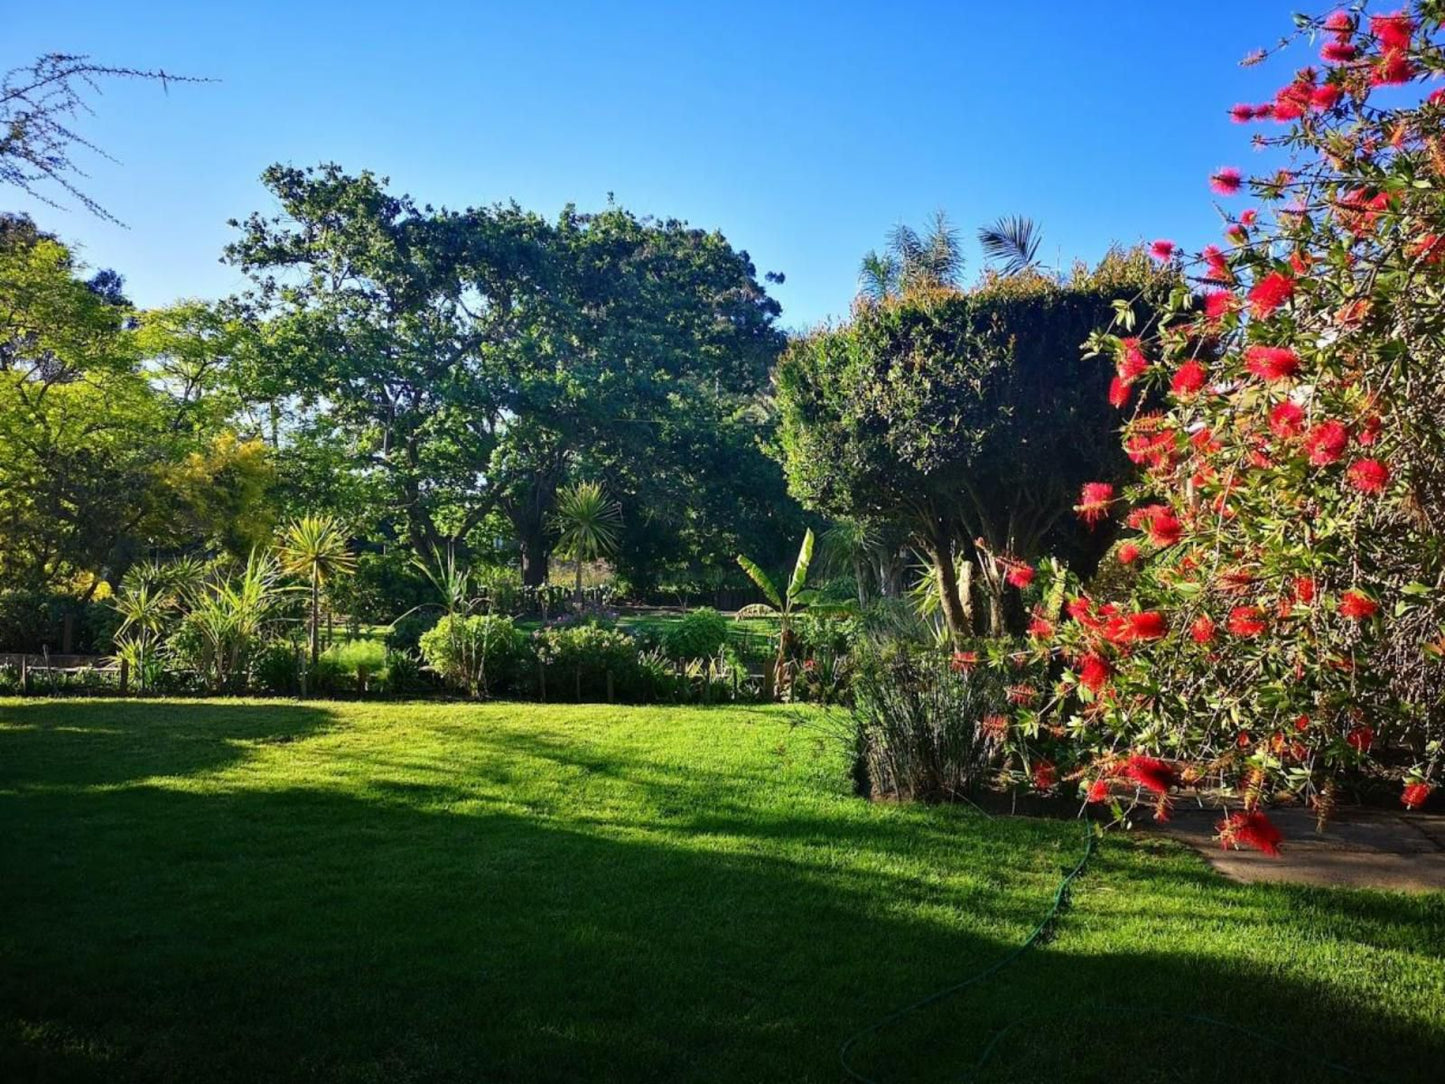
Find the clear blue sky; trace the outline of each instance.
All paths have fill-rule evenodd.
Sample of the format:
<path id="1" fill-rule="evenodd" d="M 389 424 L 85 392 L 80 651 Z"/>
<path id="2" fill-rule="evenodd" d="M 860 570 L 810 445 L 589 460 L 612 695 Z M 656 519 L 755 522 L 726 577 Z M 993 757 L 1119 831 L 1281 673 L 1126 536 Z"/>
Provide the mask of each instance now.
<path id="1" fill-rule="evenodd" d="M 784 323 L 795 328 L 847 310 L 860 256 L 899 221 L 919 224 L 940 206 L 968 233 L 969 277 L 980 267 L 972 229 L 1004 213 L 1027 213 L 1043 223 L 1047 259 L 1096 258 L 1110 243 L 1166 236 L 1197 246 L 1218 230 L 1206 176 L 1220 164 L 1250 165 L 1249 129 L 1229 124 L 1224 110 L 1235 101 L 1260 99 L 1287 79 L 1287 67 L 1240 70 L 1238 58 L 1289 30 L 1288 0 L 1218 0 L 1208 5 L 1170 0 L 957 0 L 951 3 L 495 3 L 463 0 L 246 2 L 10 3 L 0 44 L 0 65 L 11 67 L 46 51 L 89 53 L 99 61 L 214 76 L 216 85 L 172 88 L 110 85 L 81 129 L 122 161 L 117 166 L 87 156 L 90 190 L 130 229 L 0 195 L 0 208 L 30 210 L 44 226 L 81 245 L 87 262 L 123 272 L 134 300 L 149 307 L 183 296 L 218 297 L 241 284 L 216 258 L 230 234 L 225 219 L 273 207 L 256 179 L 267 163 L 337 161 L 350 170 L 372 169 L 424 202 L 457 206 L 511 199 L 551 216 L 568 202 L 595 209 L 612 193 L 629 208 L 721 230 L 764 271 L 784 271 Z"/>

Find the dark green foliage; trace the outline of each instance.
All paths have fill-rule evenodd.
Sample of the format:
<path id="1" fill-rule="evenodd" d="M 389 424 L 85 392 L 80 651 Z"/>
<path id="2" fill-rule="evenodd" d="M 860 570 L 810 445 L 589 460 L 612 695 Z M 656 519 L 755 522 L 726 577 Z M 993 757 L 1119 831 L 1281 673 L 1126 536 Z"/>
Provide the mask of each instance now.
<path id="1" fill-rule="evenodd" d="M 548 700 L 607 700 L 610 674 L 612 697 L 625 700 L 650 699 L 639 664 L 639 644 L 628 633 L 599 624 L 556 625 L 533 634 L 532 642 L 538 666 L 544 669 Z"/>
<path id="2" fill-rule="evenodd" d="M 856 778 L 861 789 L 870 796 L 923 801 L 957 801 L 977 791 L 996 762 L 998 736 L 990 737 L 983 720 L 1007 710 L 1006 693 L 994 672 L 982 667 L 965 672 L 954 669 L 947 654 L 896 647 L 858 659 L 852 714 L 858 763 Z"/>
<path id="3" fill-rule="evenodd" d="M 400 652 L 419 652 L 421 637 L 438 623 L 442 615 L 435 610 L 421 610 L 406 615 L 394 621 L 385 634 L 385 644 L 388 649 Z"/>
<path id="4" fill-rule="evenodd" d="M 41 591 L 0 591 L 0 651 L 38 653 L 45 649 L 54 654 L 62 651 L 66 619 L 70 619 L 72 634 L 71 651 L 78 654 L 107 654 L 112 648 L 112 638 L 120 619 L 113 608 L 103 603 L 82 601 L 68 595 Z"/>
<path id="5" fill-rule="evenodd" d="M 661 645 L 668 656 L 673 659 L 684 660 L 713 657 L 719 652 L 728 638 L 729 620 L 710 607 L 701 607 L 687 613 L 679 620 L 667 626 L 662 636 Z"/>
<path id="6" fill-rule="evenodd" d="M 778 365 L 775 379 L 780 421 L 780 453 L 792 491 L 808 508 L 830 515 L 903 525 L 949 587 L 943 610 L 956 636 L 986 627 L 971 617 L 972 599 L 953 582 L 960 557 L 976 565 L 989 608 L 987 628 L 995 634 L 1021 627 L 1021 610 L 1006 611 L 1003 584 L 973 542 L 982 539 L 988 552 L 1031 561 L 1053 552 L 1087 565 L 1098 558 L 1099 541 L 1081 528 L 1070 511 L 1083 482 L 1119 478 L 1129 467 L 1117 440 L 1118 416 L 1107 403 L 1110 368 L 1104 360 L 1082 358 L 1080 346 L 1092 331 L 1110 325 L 1115 297 L 1144 293 L 1140 309 L 1167 284 L 1141 253 L 1114 253 L 1094 270 L 1079 269 L 1063 283 L 1035 274 L 990 278 L 973 291 L 928 290 L 858 307 L 850 322 L 797 339 Z"/>

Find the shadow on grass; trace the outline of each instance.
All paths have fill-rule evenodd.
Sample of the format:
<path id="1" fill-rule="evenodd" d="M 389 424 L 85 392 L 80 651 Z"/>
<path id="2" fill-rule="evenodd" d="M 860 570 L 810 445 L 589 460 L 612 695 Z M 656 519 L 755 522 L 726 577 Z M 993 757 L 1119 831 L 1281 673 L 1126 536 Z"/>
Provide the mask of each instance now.
<path id="1" fill-rule="evenodd" d="M 638 1081 L 836 1081 L 838 1043 L 858 1027 L 1001 956 L 1013 941 L 961 927 L 939 885 L 903 884 L 887 859 L 922 848 L 944 856 L 947 829 L 987 836 L 958 838 L 957 861 L 1004 862 L 1043 840 L 1074 842 L 1070 829 L 903 810 L 887 817 L 841 818 L 750 809 L 743 781 L 721 772 L 612 756 L 517 732 L 480 736 L 486 744 L 605 775 L 635 792 L 637 809 L 594 824 L 500 810 L 463 787 L 378 780 L 368 796 L 312 789 L 181 791 L 146 784 L 92 792 L 81 787 L 213 769 L 246 754 L 246 743 L 295 741 L 332 724 L 326 709 L 284 704 L 193 705 L 63 705 L 1 710 L 0 821 L 0 1080 Z M 1103 1002 L 1219 1016 L 1355 1066 L 1388 1066 L 1387 1079 L 1433 1081 L 1445 1049 L 1440 1033 L 1380 1005 L 1351 1002 L 1267 959 L 1210 956 L 1145 929 L 1135 944 L 1102 936 L 1116 919 L 1080 905 L 1051 944 L 996 979 L 860 1044 L 857 1065 L 882 1082 L 955 1080 L 997 1039 L 982 1081 L 1348 1080 L 1299 1057 L 1212 1026 L 1097 1007 Z M 1078 894 L 1137 889 L 1141 902 L 1198 923 L 1240 921 L 1380 944 L 1415 948 L 1441 914 L 1438 900 L 1230 887 L 1194 865 L 1148 866 L 1127 845 L 1107 848 Z M 1027 930 L 1048 900 L 999 871 L 1000 889 L 968 896 L 969 928 Z M 837 869 L 829 848 L 865 859 Z"/>
<path id="2" fill-rule="evenodd" d="M 0 707 L 0 788 L 52 787 L 118 784 L 160 775 L 183 775 L 220 768 L 247 755 L 247 743 L 286 743 L 304 738 L 331 726 L 334 717 L 323 707 L 287 703 L 226 705 L 222 711 L 209 702 L 122 700 L 16 701 Z"/>

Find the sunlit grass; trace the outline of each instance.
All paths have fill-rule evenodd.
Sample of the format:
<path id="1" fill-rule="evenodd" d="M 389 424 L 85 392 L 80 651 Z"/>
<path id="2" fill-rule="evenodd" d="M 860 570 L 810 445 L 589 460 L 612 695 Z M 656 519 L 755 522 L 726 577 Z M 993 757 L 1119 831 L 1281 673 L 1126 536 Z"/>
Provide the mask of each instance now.
<path id="1" fill-rule="evenodd" d="M 868 805 L 849 794 L 844 751 L 784 709 L 274 702 L 0 702 L 0 1080 L 839 1080 L 836 1047 L 852 1031 L 996 958 L 1028 933 L 1083 844 L 1078 823 L 992 818 L 964 809 Z M 1191 854 L 1161 841 L 1112 839 L 1101 848 L 1049 944 L 983 987 L 967 991 L 858 1045 L 857 1065 L 879 1081 L 959 1079 L 995 1039 L 982 1080 L 1339 1079 L 1304 1056 L 1336 1058 L 1394 1079 L 1433 1080 L 1445 1048 L 1445 900 L 1224 883 Z M 1208 1024 L 1140 1011 L 1204 1013 L 1285 1041 L 1295 1054 Z"/>

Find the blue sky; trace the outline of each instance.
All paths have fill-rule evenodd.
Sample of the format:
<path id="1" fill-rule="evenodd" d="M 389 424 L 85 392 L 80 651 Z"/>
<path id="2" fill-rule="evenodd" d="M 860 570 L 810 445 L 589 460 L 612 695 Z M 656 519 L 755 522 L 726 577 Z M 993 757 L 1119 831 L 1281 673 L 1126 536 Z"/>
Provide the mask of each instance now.
<path id="1" fill-rule="evenodd" d="M 781 271 L 785 325 L 799 328 L 848 309 L 860 256 L 899 221 L 919 224 L 940 206 L 966 231 L 970 278 L 981 265 L 972 230 L 1004 213 L 1026 213 L 1043 223 L 1047 260 L 1097 257 L 1110 243 L 1166 236 L 1197 246 L 1218 231 L 1206 176 L 1222 163 L 1250 167 L 1249 130 L 1230 124 L 1224 112 L 1234 101 L 1262 99 L 1287 79 L 1288 68 L 1240 70 L 1238 58 L 1289 30 L 1291 5 L 1283 0 L 1218 0 L 1208 5 L 1160 0 L 803 4 L 494 3 L 457 0 L 208 3 L 138 1 L 25 5 L 6 14 L 0 64 L 8 68 L 48 51 L 88 53 L 100 61 L 213 76 L 218 83 L 163 92 L 151 85 L 109 85 L 81 130 L 121 160 L 115 165 L 87 156 L 88 187 L 129 229 L 2 195 L 0 207 L 31 211 L 44 226 L 81 245 L 87 262 L 123 272 L 134 300 L 149 307 L 185 296 L 219 297 L 242 283 L 217 261 L 230 218 L 273 208 L 256 177 L 272 161 L 370 168 L 423 202 L 457 206 L 511 199 L 551 216 L 569 201 L 589 210 L 614 196 L 629 208 L 721 230 L 764 271 Z"/>

